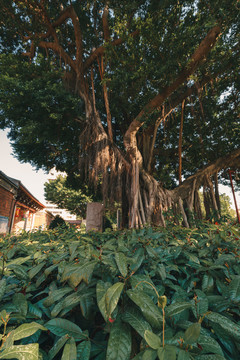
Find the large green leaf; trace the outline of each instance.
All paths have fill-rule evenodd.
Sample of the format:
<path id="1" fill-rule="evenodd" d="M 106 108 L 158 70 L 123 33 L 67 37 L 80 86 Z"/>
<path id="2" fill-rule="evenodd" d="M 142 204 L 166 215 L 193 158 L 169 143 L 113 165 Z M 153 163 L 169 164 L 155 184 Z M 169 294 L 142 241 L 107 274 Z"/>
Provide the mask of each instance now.
<path id="1" fill-rule="evenodd" d="M 76 360 L 77 358 L 77 350 L 75 340 L 72 338 L 70 338 L 67 343 L 66 343 L 64 348 L 63 353 L 61 360 Z"/>
<path id="2" fill-rule="evenodd" d="M 127 276 L 128 269 L 127 268 L 126 256 L 121 252 L 119 252 L 115 254 L 115 259 L 119 270 L 122 276 L 125 277 Z"/>
<path id="3" fill-rule="evenodd" d="M 52 291 L 48 297 L 44 300 L 44 306 L 49 307 L 56 302 L 57 302 L 63 297 L 70 292 L 71 292 L 74 290 L 70 287 L 66 287 Z"/>
<path id="4" fill-rule="evenodd" d="M 191 301 L 192 305 L 192 310 L 197 320 L 199 319 L 199 316 L 201 316 L 205 314 L 208 310 L 208 299 L 207 297 L 201 290 L 197 289 L 194 292 L 197 297 Z"/>
<path id="5" fill-rule="evenodd" d="M 166 279 L 166 270 L 164 265 L 163 264 L 159 264 L 158 267 L 158 272 L 160 276 L 163 281 Z"/>
<path id="6" fill-rule="evenodd" d="M 185 251 L 184 253 L 191 262 L 195 263 L 200 264 L 198 257 L 193 254 L 189 252 Z"/>
<path id="7" fill-rule="evenodd" d="M 21 293 L 17 293 L 13 295 L 13 299 L 12 301 L 14 305 L 15 305 L 19 312 L 20 313 L 24 316 L 28 315 L 27 314 L 28 309 L 28 305 L 25 295 Z"/>
<path id="8" fill-rule="evenodd" d="M 76 324 L 66 319 L 56 318 L 49 321 L 45 324 L 45 327 L 51 331 L 54 334 L 58 336 L 62 336 L 67 334 L 72 337 L 77 341 L 81 340 L 84 338 L 82 334 L 82 330 Z"/>
<path id="9" fill-rule="evenodd" d="M 91 314 L 91 311 L 94 304 L 93 298 L 93 294 L 90 293 L 90 292 L 83 295 L 81 295 L 80 300 L 80 308 L 83 316 L 87 319 L 88 319 Z"/>
<path id="10" fill-rule="evenodd" d="M 31 279 L 36 275 L 38 274 L 40 270 L 44 267 L 45 263 L 46 262 L 43 262 L 34 267 L 29 270 L 28 274 L 30 279 Z"/>
<path id="11" fill-rule="evenodd" d="M 149 348 L 150 349 L 146 349 L 143 353 L 142 356 L 138 359 L 141 360 L 155 360 L 157 357 L 157 351 Z"/>
<path id="12" fill-rule="evenodd" d="M 45 331 L 48 329 L 43 326 L 35 322 L 33 322 L 31 323 L 24 324 L 20 325 L 17 329 L 16 328 L 13 332 L 14 341 L 19 340 L 26 337 L 30 336 L 36 332 L 37 330 L 41 330 Z"/>
<path id="13" fill-rule="evenodd" d="M 17 278 L 24 280 L 28 280 L 29 278 L 28 273 L 26 271 L 24 266 L 20 265 L 13 264 L 8 266 L 8 269 L 13 270 L 14 274 L 18 277 Z"/>
<path id="14" fill-rule="evenodd" d="M 38 360 L 39 358 L 39 345 L 37 344 L 30 344 L 28 345 L 15 345 L 10 347 L 6 349 L 1 353 L 0 354 L 0 359 L 9 359 L 28 360 Z"/>
<path id="15" fill-rule="evenodd" d="M 87 261 L 89 262 L 84 262 L 84 264 L 78 265 L 79 264 L 67 266 L 64 271 L 61 281 L 63 282 L 67 280 L 69 280 L 70 284 L 76 287 L 79 285 L 82 280 L 86 283 L 88 284 L 92 275 L 95 266 L 97 262 L 95 261 L 91 261 L 93 262 Z"/>
<path id="16" fill-rule="evenodd" d="M 144 259 L 144 249 L 142 248 L 140 248 L 136 250 L 132 259 L 133 259 L 133 263 L 130 268 L 132 269 L 130 270 L 136 272 L 140 267 Z"/>
<path id="17" fill-rule="evenodd" d="M 183 337 L 184 341 L 188 344 L 192 344 L 196 342 L 198 339 L 200 335 L 201 328 L 201 324 L 199 323 L 195 323 L 191 325 L 186 329 L 186 330 Z"/>
<path id="18" fill-rule="evenodd" d="M 231 282 L 228 289 L 228 293 L 230 297 L 230 299 L 236 302 L 240 302 L 240 276 L 236 276 Z"/>
<path id="19" fill-rule="evenodd" d="M 4 296 L 6 288 L 6 279 L 2 279 L 1 281 L 0 279 L 0 301 L 1 301 L 3 296 Z"/>
<path id="20" fill-rule="evenodd" d="M 8 263 L 7 266 L 8 268 L 8 266 L 13 264 L 17 265 L 21 265 L 26 262 L 32 258 L 32 255 L 30 255 L 26 257 L 20 257 L 16 258 Z"/>
<path id="21" fill-rule="evenodd" d="M 171 317 L 180 313 L 183 311 L 192 307 L 192 304 L 189 302 L 178 302 L 178 301 L 166 307 L 166 315 L 167 317 Z"/>
<path id="22" fill-rule="evenodd" d="M 124 287 L 124 283 L 120 282 L 118 282 L 111 286 L 107 291 L 105 297 L 106 306 L 107 316 L 110 317 L 110 316 L 116 307 L 123 289 Z"/>
<path id="23" fill-rule="evenodd" d="M 40 319 L 42 318 L 42 312 L 40 308 L 36 305 L 34 305 L 30 303 L 28 305 L 28 315 L 30 315 L 30 314 Z"/>
<path id="24" fill-rule="evenodd" d="M 52 360 L 56 355 L 62 348 L 65 344 L 69 338 L 69 336 L 67 335 L 65 335 L 63 336 L 57 340 L 51 349 L 49 350 L 48 355 L 48 360 Z"/>
<path id="25" fill-rule="evenodd" d="M 225 332 L 237 341 L 239 341 L 240 343 L 240 325 L 237 324 L 233 322 L 228 318 L 224 316 L 214 312 L 212 312 L 206 316 L 207 319 L 214 323 L 218 324 L 224 331 Z"/>
<path id="26" fill-rule="evenodd" d="M 217 354 L 207 354 L 205 355 L 200 355 L 196 357 L 195 356 L 195 360 L 225 360 L 225 357 L 222 356 Z"/>
<path id="27" fill-rule="evenodd" d="M 89 341 L 82 341 L 77 347 L 77 360 L 89 360 L 90 356 L 91 348 L 91 342 Z"/>
<path id="28" fill-rule="evenodd" d="M 106 322 L 108 319 L 107 312 L 106 308 L 105 295 L 107 291 L 112 285 L 111 283 L 107 282 L 106 283 L 101 280 L 97 282 L 96 289 L 97 303 L 102 315 Z"/>
<path id="29" fill-rule="evenodd" d="M 145 320 L 140 311 L 136 308 L 132 307 L 128 307 L 127 311 L 124 312 L 122 316 L 122 320 L 125 322 L 129 323 L 143 338 L 144 336 L 144 334 L 146 330 L 152 331 L 152 329 L 148 322 Z"/>
<path id="30" fill-rule="evenodd" d="M 54 264 L 50 266 L 44 270 L 44 273 L 46 277 L 54 270 L 58 267 L 58 264 Z"/>
<path id="31" fill-rule="evenodd" d="M 213 291 L 214 281 L 213 277 L 211 275 L 205 274 L 204 275 L 202 281 L 202 290 L 204 293 L 208 293 Z"/>
<path id="32" fill-rule="evenodd" d="M 223 352 L 219 344 L 214 338 L 210 336 L 200 335 L 197 342 L 200 344 L 203 350 L 201 351 L 204 353 L 211 353 L 218 354 L 222 356 L 223 356 Z"/>
<path id="33" fill-rule="evenodd" d="M 177 348 L 174 346 L 169 345 L 165 345 L 164 348 L 162 347 L 157 350 L 157 352 L 159 360 L 176 360 L 176 352 Z"/>
<path id="34" fill-rule="evenodd" d="M 145 318 L 150 324 L 152 327 L 160 329 L 162 326 L 163 318 L 159 308 L 154 303 L 152 299 L 146 294 L 143 291 L 139 290 L 129 290 L 128 289 L 127 294 L 132 301 L 140 308 Z"/>
<path id="35" fill-rule="evenodd" d="M 160 337 L 153 333 L 152 331 L 146 330 L 144 334 L 144 338 L 147 343 L 152 349 L 157 350 L 161 345 L 161 341 Z"/>
<path id="36" fill-rule="evenodd" d="M 130 359 L 131 349 L 131 333 L 130 328 L 128 324 L 125 324 L 118 320 L 113 325 L 110 332 L 110 338 L 109 336 L 107 351 L 106 360 L 126 360 Z"/>
<path id="37" fill-rule="evenodd" d="M 181 360 L 191 360 L 191 358 L 188 351 L 180 349 L 178 353 L 178 358 L 176 359 Z"/>

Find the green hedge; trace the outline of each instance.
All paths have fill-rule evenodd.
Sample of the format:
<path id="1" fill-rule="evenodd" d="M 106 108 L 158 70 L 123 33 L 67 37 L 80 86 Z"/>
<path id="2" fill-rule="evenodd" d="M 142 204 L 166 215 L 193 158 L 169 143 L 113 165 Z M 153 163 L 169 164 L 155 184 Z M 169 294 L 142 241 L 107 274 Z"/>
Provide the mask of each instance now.
<path id="1" fill-rule="evenodd" d="M 171 359 L 186 360 L 192 359 L 203 360 L 239 359 L 240 347 L 240 232 L 238 226 L 204 224 L 198 229 L 185 229 L 178 227 L 163 229 L 148 228 L 136 231 L 111 232 L 103 234 L 81 234 L 72 230 L 56 229 L 49 231 L 2 238 L 0 244 L 0 295 L 1 303 L 0 312 L 1 335 L 0 359 L 53 359 L 138 360 Z"/>

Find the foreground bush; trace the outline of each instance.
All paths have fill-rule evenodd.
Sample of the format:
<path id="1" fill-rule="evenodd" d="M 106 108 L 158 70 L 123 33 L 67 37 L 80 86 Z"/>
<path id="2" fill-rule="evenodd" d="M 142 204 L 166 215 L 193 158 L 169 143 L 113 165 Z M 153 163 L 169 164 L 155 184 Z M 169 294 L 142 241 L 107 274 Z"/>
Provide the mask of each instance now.
<path id="1" fill-rule="evenodd" d="M 171 359 L 186 360 L 192 359 L 203 360 L 239 359 L 240 347 L 240 263 L 240 229 L 229 225 L 202 225 L 200 229 L 184 229 L 175 227 L 171 229 L 147 229 L 131 232 L 127 231 L 82 235 L 73 230 L 55 229 L 51 231 L 4 238 L 0 241 L 1 265 L 0 295 L 1 301 L 0 315 L 1 333 L 0 359 L 53 359 L 138 360 Z"/>

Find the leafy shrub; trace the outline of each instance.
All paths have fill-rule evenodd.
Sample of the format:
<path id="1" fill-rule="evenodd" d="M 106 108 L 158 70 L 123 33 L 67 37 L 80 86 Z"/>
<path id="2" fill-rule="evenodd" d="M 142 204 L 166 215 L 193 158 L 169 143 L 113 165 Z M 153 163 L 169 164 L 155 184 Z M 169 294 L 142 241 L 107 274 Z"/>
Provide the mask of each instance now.
<path id="1" fill-rule="evenodd" d="M 66 222 L 64 220 L 61 216 L 58 215 L 57 214 L 51 222 L 49 226 L 49 230 L 51 230 L 59 226 L 67 228 Z"/>
<path id="2" fill-rule="evenodd" d="M 57 228 L 46 232 L 26 233 L 18 237 L 6 237 L 1 239 L 0 246 L 1 255 L 0 264 L 0 297 L 1 301 L 0 312 L 1 336 L 0 359 L 56 359 L 135 360 L 168 359 L 187 360 L 191 359 L 204 360 L 239 359 L 240 347 L 240 263 L 239 228 L 228 225 L 203 224 L 200 229 L 183 229 L 179 227 L 164 229 L 156 229 L 148 228 L 137 231 L 124 231 L 120 232 L 81 234 L 72 229 Z"/>

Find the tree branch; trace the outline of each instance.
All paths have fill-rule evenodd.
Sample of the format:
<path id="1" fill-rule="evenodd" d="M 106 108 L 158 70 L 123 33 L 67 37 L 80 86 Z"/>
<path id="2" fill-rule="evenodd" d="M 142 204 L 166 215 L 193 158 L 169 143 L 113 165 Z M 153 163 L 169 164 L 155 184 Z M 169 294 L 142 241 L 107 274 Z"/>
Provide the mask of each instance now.
<path id="1" fill-rule="evenodd" d="M 64 50 L 60 45 L 54 42 L 40 41 L 37 45 L 43 48 L 47 48 L 52 50 L 64 59 L 65 63 L 68 64 L 76 73 L 76 66 L 75 62 Z"/>
<path id="2" fill-rule="evenodd" d="M 104 54 L 105 50 L 105 48 L 104 46 L 100 46 L 95 50 L 91 54 L 86 60 L 84 63 L 84 68 L 83 66 L 84 73 L 90 67 L 97 58 L 98 57 Z M 116 39 L 109 43 L 113 46 L 117 46 L 123 43 L 125 40 L 121 38 L 117 39 Z M 138 35 L 139 34 L 139 30 L 136 30 L 133 32 L 128 36 L 134 37 Z"/>
<path id="3" fill-rule="evenodd" d="M 102 17 L 103 28 L 104 38 L 105 41 L 109 41 L 110 39 L 110 32 L 108 22 L 108 14 L 109 12 L 108 8 L 108 4 L 107 4 L 104 9 Z"/>
<path id="4" fill-rule="evenodd" d="M 83 52 L 83 47 L 82 34 L 79 22 L 79 19 L 72 5 L 70 8 L 70 16 L 73 24 L 75 36 L 76 48 L 76 63 L 78 68 L 79 66 L 81 70 L 83 66 L 82 60 Z"/>
<path id="5" fill-rule="evenodd" d="M 176 200 L 179 196 L 183 199 L 187 198 L 189 194 L 191 188 L 194 181 L 196 181 L 196 189 L 200 189 L 199 188 L 203 183 L 205 177 L 213 174 L 223 169 L 228 168 L 237 164 L 240 164 L 240 148 L 223 157 L 218 158 L 217 160 L 207 165 L 202 169 L 198 170 L 195 174 L 186 179 L 182 184 L 173 190 L 172 191 L 175 198 Z"/>
<path id="6" fill-rule="evenodd" d="M 207 55 L 210 51 L 216 42 L 219 35 L 220 35 L 221 29 L 218 25 L 213 27 L 202 41 L 192 56 L 188 64 L 180 73 L 176 80 L 174 81 L 168 86 L 159 94 L 156 96 L 146 105 L 132 122 L 129 127 L 125 134 L 124 139 L 124 143 L 125 147 L 128 151 L 135 148 L 137 144 L 136 139 L 136 134 L 145 121 L 144 118 L 146 116 L 154 110 L 161 106 L 166 99 L 185 81 L 187 80 L 190 75 L 194 72 L 202 61 L 205 60 Z"/>

